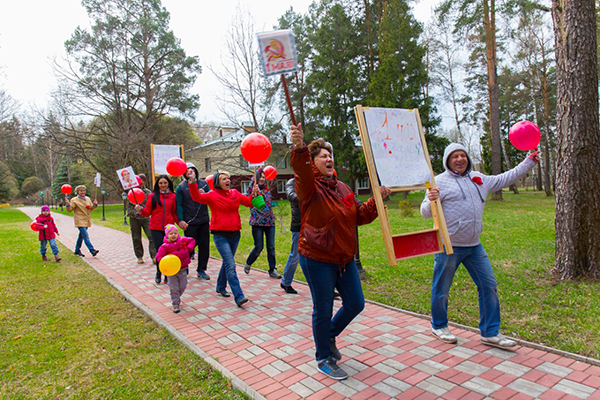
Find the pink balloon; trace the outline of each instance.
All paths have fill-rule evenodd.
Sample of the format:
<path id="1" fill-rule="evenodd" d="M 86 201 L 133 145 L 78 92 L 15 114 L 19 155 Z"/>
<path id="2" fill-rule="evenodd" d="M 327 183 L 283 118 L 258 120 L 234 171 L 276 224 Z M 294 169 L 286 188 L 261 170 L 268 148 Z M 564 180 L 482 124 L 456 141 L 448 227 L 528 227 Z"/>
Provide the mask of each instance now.
<path id="1" fill-rule="evenodd" d="M 527 151 L 535 149 L 539 144 L 541 137 L 540 129 L 533 123 L 529 121 L 521 121 L 514 124 L 509 131 L 509 139 L 513 146 L 520 150 Z"/>

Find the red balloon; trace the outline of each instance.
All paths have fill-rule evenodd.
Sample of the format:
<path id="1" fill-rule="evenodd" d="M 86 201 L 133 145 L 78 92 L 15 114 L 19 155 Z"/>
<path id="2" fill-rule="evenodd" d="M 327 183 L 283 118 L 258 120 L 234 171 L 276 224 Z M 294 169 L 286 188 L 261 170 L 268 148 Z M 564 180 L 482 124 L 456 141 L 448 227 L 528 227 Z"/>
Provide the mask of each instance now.
<path id="1" fill-rule="evenodd" d="M 541 136 L 539 128 L 533 123 L 529 121 L 520 121 L 512 126 L 509 132 L 509 140 L 517 149 L 525 151 L 536 149 L 539 143 Z"/>
<path id="2" fill-rule="evenodd" d="M 143 190 L 138 188 L 133 188 L 128 192 L 127 196 L 129 201 L 134 204 L 139 204 L 143 202 L 145 198 L 145 194 Z"/>
<path id="3" fill-rule="evenodd" d="M 173 157 L 167 161 L 166 168 L 167 171 L 169 175 L 174 176 L 179 176 L 184 175 L 187 170 L 187 166 L 185 162 L 180 158 L 178 157 Z"/>
<path id="4" fill-rule="evenodd" d="M 72 192 L 72 188 L 71 185 L 67 184 L 63 184 L 61 188 L 61 192 L 66 195 L 71 193 Z"/>
<path id="5" fill-rule="evenodd" d="M 276 169 L 272 166 L 266 166 L 263 171 L 265 175 L 265 179 L 268 180 L 272 180 L 276 178 L 277 174 L 277 173 Z"/>
<path id="6" fill-rule="evenodd" d="M 206 181 L 208 185 L 211 190 L 215 190 L 214 189 L 213 175 L 210 175 L 206 177 L 205 180 Z"/>
<path id="7" fill-rule="evenodd" d="M 264 162 L 271 154 L 271 144 L 268 138 L 264 135 L 258 132 L 254 132 L 246 136 L 242 141 L 240 151 L 245 160 L 252 164 L 256 164 Z"/>
<path id="8" fill-rule="evenodd" d="M 138 176 L 136 174 L 136 178 L 138 185 L 141 185 L 142 181 L 142 179 Z"/>
<path id="9" fill-rule="evenodd" d="M 31 225 L 30 223 L 30 228 L 34 231 L 39 231 L 37 226 L 37 222 L 36 221 L 32 221 Z"/>

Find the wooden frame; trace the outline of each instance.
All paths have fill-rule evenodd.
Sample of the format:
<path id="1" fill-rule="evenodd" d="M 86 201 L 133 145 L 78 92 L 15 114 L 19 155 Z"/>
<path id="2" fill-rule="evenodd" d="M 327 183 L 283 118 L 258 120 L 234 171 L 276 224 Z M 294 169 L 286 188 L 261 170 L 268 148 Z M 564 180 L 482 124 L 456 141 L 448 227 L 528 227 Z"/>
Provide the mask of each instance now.
<path id="1" fill-rule="evenodd" d="M 392 235 L 387 208 L 384 204 L 380 191 L 380 185 L 370 139 L 364 115 L 364 110 L 369 108 L 358 105 L 354 109 L 363 146 L 366 163 L 378 213 L 388 258 L 389 265 L 396 265 L 397 260 L 416 257 L 443 252 L 445 246 L 449 255 L 453 253 L 451 243 L 441 205 L 439 200 L 432 201 L 431 205 L 434 228 L 428 230 Z M 425 158 L 430 171 L 431 181 L 423 184 L 407 186 L 400 186 L 390 187 L 392 193 L 413 190 L 422 190 L 436 187 L 434 176 L 418 110 L 409 110 L 415 113 Z"/>
<path id="2" fill-rule="evenodd" d="M 149 189 L 153 190 L 154 189 L 155 181 L 157 174 L 155 173 L 154 154 L 154 147 L 158 145 L 155 144 L 150 144 L 150 159 L 151 167 L 152 183 L 152 187 Z M 170 145 L 173 146 L 178 146 L 179 148 L 180 158 L 184 160 L 184 146 L 182 145 Z"/>

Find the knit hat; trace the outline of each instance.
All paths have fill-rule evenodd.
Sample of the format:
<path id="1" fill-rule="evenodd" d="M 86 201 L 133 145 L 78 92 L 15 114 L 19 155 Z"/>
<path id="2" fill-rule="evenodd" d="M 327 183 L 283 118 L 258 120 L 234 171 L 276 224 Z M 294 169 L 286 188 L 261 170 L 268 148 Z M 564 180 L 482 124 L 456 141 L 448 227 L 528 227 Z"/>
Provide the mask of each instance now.
<path id="1" fill-rule="evenodd" d="M 42 213 L 43 212 L 48 211 L 50 211 L 50 209 L 48 205 L 43 205 L 41 208 Z"/>
<path id="2" fill-rule="evenodd" d="M 87 189 L 85 185 L 79 185 L 75 187 L 74 191 L 77 195 L 80 189 L 84 189 L 88 190 Z"/>
<path id="3" fill-rule="evenodd" d="M 167 226 L 166 224 L 164 231 L 166 235 L 168 235 L 170 231 L 175 230 L 177 232 L 178 232 L 178 228 L 174 225 L 172 224 L 168 224 Z"/>

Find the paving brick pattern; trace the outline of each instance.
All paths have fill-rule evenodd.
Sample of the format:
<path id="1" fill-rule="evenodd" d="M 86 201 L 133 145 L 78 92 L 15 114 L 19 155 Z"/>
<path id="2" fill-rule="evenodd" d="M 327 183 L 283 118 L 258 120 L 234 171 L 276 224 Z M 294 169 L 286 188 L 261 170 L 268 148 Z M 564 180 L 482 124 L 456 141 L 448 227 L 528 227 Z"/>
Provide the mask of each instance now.
<path id="1" fill-rule="evenodd" d="M 314 358 L 311 324 L 312 305 L 308 286 L 295 283 L 298 295 L 286 295 L 279 287 L 279 280 L 270 279 L 263 271 L 253 270 L 248 276 L 240 269 L 238 275 L 245 294 L 250 301 L 240 310 L 230 298 L 226 299 L 215 293 L 215 280 L 221 260 L 210 258 L 208 272 L 213 280 L 203 281 L 190 275 L 190 283 L 182 299 L 181 314 L 172 314 L 168 286 L 154 284 L 155 269 L 146 254 L 145 264 L 137 265 L 129 234 L 94 225 L 89 231 L 92 242 L 100 252 L 94 259 L 84 248 L 85 260 L 143 305 L 145 310 L 179 337 L 184 339 L 213 365 L 217 366 L 251 397 L 270 399 L 459 399 L 578 399 L 600 399 L 600 367 L 532 348 L 518 346 L 514 353 L 482 345 L 478 334 L 454 327 L 458 345 L 445 344 L 431 337 L 429 321 L 389 308 L 369 303 L 337 341 L 343 357 L 340 364 L 351 377 L 339 383 L 318 372 Z M 70 217 L 53 214 L 62 235 L 58 238 L 68 249 L 73 249 L 77 234 Z M 22 208 L 31 217 L 38 215 L 38 208 Z"/>

